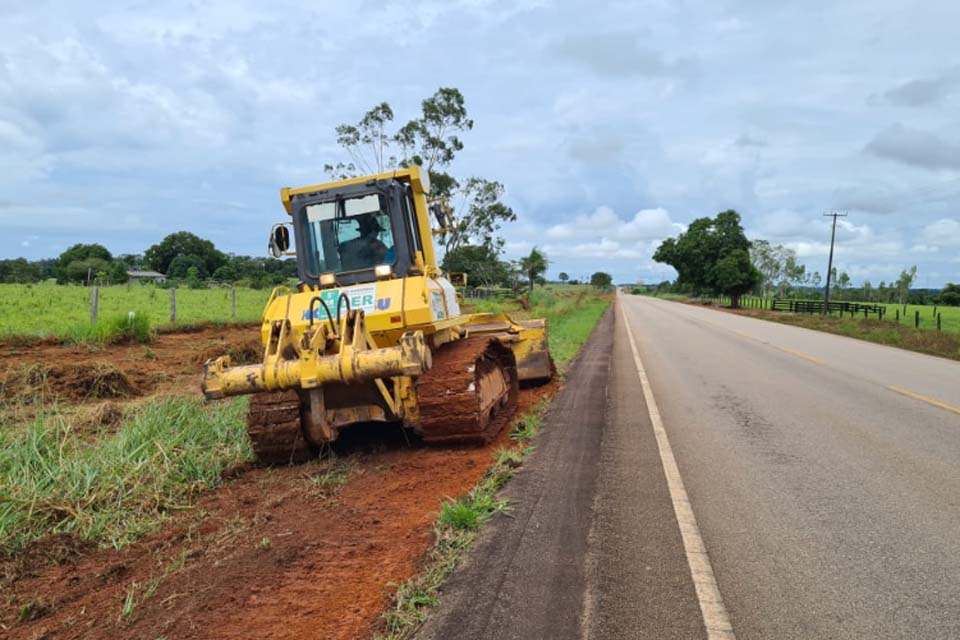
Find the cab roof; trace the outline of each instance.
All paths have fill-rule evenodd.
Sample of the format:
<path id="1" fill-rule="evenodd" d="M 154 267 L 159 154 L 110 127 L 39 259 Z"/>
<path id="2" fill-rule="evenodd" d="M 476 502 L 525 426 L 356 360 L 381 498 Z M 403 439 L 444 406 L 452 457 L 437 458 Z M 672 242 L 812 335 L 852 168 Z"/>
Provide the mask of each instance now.
<path id="1" fill-rule="evenodd" d="M 429 179 L 418 165 L 387 172 L 373 174 L 297 188 L 284 187 L 280 189 L 281 200 L 288 214 L 292 216 L 293 210 L 292 200 L 295 196 L 315 193 L 348 186 L 392 179 L 410 183 L 415 191 L 429 194 Z"/>

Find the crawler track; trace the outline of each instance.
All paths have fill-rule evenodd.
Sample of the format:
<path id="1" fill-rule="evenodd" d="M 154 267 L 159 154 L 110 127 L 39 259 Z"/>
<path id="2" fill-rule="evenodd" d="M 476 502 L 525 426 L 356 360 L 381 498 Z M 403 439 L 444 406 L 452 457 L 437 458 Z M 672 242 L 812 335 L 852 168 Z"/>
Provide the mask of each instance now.
<path id="1" fill-rule="evenodd" d="M 248 415 L 247 429 L 258 464 L 273 465 L 304 462 L 315 456 L 315 452 L 304 438 L 301 428 L 301 403 L 298 394 L 294 391 L 255 394 L 251 397 Z"/>
<path id="2" fill-rule="evenodd" d="M 417 379 L 416 387 L 421 420 L 415 428 L 427 442 L 463 442 L 486 443 L 497 434 L 516 409 L 519 388 L 515 359 L 511 350 L 494 338 L 487 336 L 466 339 L 443 346 L 434 353 L 432 369 Z"/>

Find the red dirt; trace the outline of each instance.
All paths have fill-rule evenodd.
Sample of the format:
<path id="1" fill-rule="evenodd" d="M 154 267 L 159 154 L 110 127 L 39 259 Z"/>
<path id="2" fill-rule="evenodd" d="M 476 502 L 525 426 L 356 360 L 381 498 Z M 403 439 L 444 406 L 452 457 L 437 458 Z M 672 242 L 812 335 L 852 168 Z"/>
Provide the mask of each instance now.
<path id="1" fill-rule="evenodd" d="M 443 500 L 460 496 L 476 484 L 492 462 L 494 450 L 510 441 L 505 428 L 493 443 L 482 447 L 428 447 L 406 438 L 396 427 L 360 426 L 343 432 L 339 462 L 353 467 L 349 482 L 339 491 L 321 491 L 309 478 L 326 470 L 330 461 L 275 469 L 244 467 L 233 470 L 225 486 L 204 496 L 193 510 L 177 514 L 159 531 L 120 551 L 90 548 L 66 536 L 50 538 L 0 565 L 0 636 L 11 638 L 232 638 L 358 638 L 372 635 L 396 585 L 413 575 L 433 539 L 432 528 Z M 150 347 L 157 359 L 143 361 L 144 347 L 114 347 L 98 354 L 44 344 L 15 355 L 0 346 L 0 368 L 32 362 L 84 362 L 84 358 L 105 357 L 130 376 L 131 369 L 147 364 L 141 376 L 152 377 L 153 391 L 173 388 L 173 380 L 197 376 L 196 352 L 210 342 L 240 342 L 249 338 L 251 329 L 229 329 L 163 336 Z M 521 392 L 520 411 L 526 410 L 558 389 L 557 383 Z M 125 620 L 121 614 L 128 591 L 134 593 L 135 609 Z"/>

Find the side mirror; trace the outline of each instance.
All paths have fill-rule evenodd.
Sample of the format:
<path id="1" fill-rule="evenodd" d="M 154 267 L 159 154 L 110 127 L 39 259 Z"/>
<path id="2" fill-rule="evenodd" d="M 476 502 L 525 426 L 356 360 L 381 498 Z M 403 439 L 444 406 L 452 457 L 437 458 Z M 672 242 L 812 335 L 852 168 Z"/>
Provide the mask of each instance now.
<path id="1" fill-rule="evenodd" d="M 290 247 L 290 237 L 289 230 L 283 223 L 274 225 L 272 229 L 268 247 L 270 254 L 275 258 L 281 258 Z"/>
<path id="2" fill-rule="evenodd" d="M 438 200 L 430 203 L 428 207 L 429 212 L 433 214 L 438 226 L 438 231 L 443 231 L 447 230 L 453 226 L 453 218 L 451 210 L 445 201 Z"/>

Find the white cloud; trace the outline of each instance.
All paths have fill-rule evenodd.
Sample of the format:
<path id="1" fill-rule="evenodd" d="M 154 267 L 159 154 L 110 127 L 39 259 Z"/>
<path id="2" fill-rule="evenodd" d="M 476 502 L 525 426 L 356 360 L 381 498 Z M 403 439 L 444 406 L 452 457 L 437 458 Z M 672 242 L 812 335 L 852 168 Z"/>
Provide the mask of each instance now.
<path id="1" fill-rule="evenodd" d="M 924 227 L 921 236 L 924 242 L 935 247 L 960 247 L 960 220 L 943 218 L 936 221 Z"/>
<path id="2" fill-rule="evenodd" d="M 507 254 L 517 258 L 535 245 L 555 250 L 550 268 L 580 275 L 601 269 L 620 279 L 661 277 L 649 258 L 657 243 L 693 219 L 730 208 L 739 210 L 751 235 L 794 246 L 822 271 L 830 228 L 820 213 L 837 206 L 850 209 L 850 225 L 838 228 L 837 256 L 847 268 L 896 269 L 917 261 L 922 273 L 956 273 L 954 231 L 940 222 L 956 219 L 960 196 L 960 130 L 957 67 L 944 68 L 942 52 L 954 50 L 960 3 L 930 0 L 919 13 L 907 3 L 857 1 L 783 6 L 774 12 L 750 1 L 735 8 L 706 2 L 693 15 L 668 2 L 644 3 L 640 25 L 637 3 L 607 3 L 588 7 L 575 0 L 429 0 L 411 3 L 301 3 L 279 0 L 268 8 L 252 0 L 177 0 L 129 7 L 92 0 L 84 3 L 12 3 L 0 24 L 0 254 L 55 255 L 54 244 L 108 240 L 113 252 L 139 252 L 168 232 L 185 228 L 215 240 L 223 250 L 260 255 L 266 221 L 281 216 L 277 188 L 324 180 L 322 166 L 342 159 L 333 127 L 356 120 L 375 103 L 389 100 L 400 123 L 415 114 L 422 99 L 441 85 L 461 88 L 477 127 L 462 136 L 465 147 L 449 169 L 459 178 L 475 175 L 503 181 L 520 222 L 509 226 Z M 26 233 L 42 233 L 45 239 L 20 247 Z M 406 73 L 390 67 L 401 50 Z"/>

